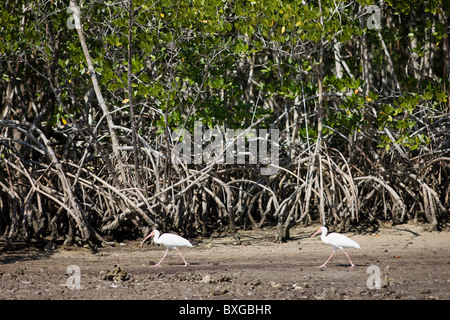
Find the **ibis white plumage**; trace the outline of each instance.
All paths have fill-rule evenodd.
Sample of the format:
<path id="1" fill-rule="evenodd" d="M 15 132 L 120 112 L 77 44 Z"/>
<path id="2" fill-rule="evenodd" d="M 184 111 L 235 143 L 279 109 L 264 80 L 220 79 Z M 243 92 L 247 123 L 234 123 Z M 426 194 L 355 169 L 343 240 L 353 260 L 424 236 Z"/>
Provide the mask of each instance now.
<path id="1" fill-rule="evenodd" d="M 347 257 L 351 265 L 350 268 L 356 267 L 354 265 L 344 248 L 353 248 L 362 249 L 358 243 L 344 235 L 337 233 L 331 233 L 327 235 L 328 231 L 327 227 L 320 227 L 310 238 L 310 240 L 317 234 L 321 233 L 321 239 L 324 243 L 329 245 L 333 247 L 333 251 L 329 258 L 318 268 L 326 268 L 326 265 L 331 259 L 337 249 L 341 249 Z"/>
<path id="2" fill-rule="evenodd" d="M 180 236 L 173 234 L 169 233 L 165 233 L 161 235 L 158 230 L 154 230 L 141 242 L 140 246 L 142 246 L 145 241 L 152 236 L 154 236 L 153 240 L 156 244 L 160 244 L 166 246 L 166 251 L 164 255 L 160 261 L 155 265 L 155 267 L 159 266 L 166 256 L 169 249 L 176 249 L 182 258 L 185 264 L 185 267 L 189 265 L 178 248 L 181 247 L 193 247 L 193 245 L 186 239 Z"/>

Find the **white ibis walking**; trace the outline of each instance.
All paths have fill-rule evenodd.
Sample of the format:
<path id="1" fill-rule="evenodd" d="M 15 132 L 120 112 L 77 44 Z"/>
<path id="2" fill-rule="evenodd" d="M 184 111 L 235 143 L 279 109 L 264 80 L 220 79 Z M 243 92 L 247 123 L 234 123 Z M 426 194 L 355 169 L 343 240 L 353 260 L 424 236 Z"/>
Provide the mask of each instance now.
<path id="1" fill-rule="evenodd" d="M 158 230 L 154 230 L 141 242 L 140 246 L 142 246 L 145 241 L 152 236 L 154 236 L 154 242 L 157 244 L 161 244 L 166 247 L 166 251 L 164 255 L 160 261 L 155 265 L 155 267 L 159 266 L 166 256 L 170 248 L 176 249 L 182 258 L 186 266 L 189 266 L 182 254 L 178 248 L 181 247 L 193 247 L 193 245 L 186 239 L 180 236 L 173 234 L 169 233 L 165 233 L 161 235 Z"/>
<path id="2" fill-rule="evenodd" d="M 355 266 L 344 248 L 353 248 L 362 249 L 358 243 L 344 235 L 337 233 L 331 233 L 327 235 L 328 231 L 326 227 L 321 227 L 310 237 L 309 241 L 317 234 L 321 233 L 321 239 L 324 243 L 329 245 L 333 247 L 333 252 L 324 264 L 318 267 L 321 268 L 326 268 L 326 265 L 331 259 L 337 249 L 341 249 L 347 257 L 351 265 L 350 268 L 356 267 Z"/>

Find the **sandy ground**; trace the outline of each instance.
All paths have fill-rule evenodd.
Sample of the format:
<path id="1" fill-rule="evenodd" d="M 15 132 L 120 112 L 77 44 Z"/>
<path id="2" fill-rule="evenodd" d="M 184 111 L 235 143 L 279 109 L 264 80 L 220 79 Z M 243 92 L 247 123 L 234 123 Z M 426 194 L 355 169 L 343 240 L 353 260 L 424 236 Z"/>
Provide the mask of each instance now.
<path id="1" fill-rule="evenodd" d="M 5 242 L 0 240 L 0 299 L 186 299 L 193 300 L 216 299 L 271 299 L 275 300 L 322 299 L 450 299 L 450 231 L 428 232 L 420 225 L 406 224 L 392 227 L 388 226 L 381 227 L 374 233 L 357 234 L 351 233 L 346 234 L 361 245 L 361 250 L 351 249 L 347 250 L 356 267 L 351 269 L 344 254 L 339 250 L 324 270 L 318 268 L 330 255 L 332 248 L 322 243 L 319 236 L 308 242 L 308 238 L 317 230 L 318 226 L 296 228 L 291 230 L 292 240 L 282 244 L 272 243 L 274 229 L 251 231 L 239 231 L 243 245 L 235 246 L 231 237 L 216 237 L 191 240 L 195 248 L 183 248 L 182 252 L 191 266 L 185 267 L 177 251 L 170 251 L 160 267 L 153 266 L 164 254 L 165 248 L 150 244 L 140 248 L 134 246 L 140 242 L 128 242 L 101 249 L 94 255 L 86 249 L 58 247 L 52 250 L 21 245 L 5 250 Z"/>

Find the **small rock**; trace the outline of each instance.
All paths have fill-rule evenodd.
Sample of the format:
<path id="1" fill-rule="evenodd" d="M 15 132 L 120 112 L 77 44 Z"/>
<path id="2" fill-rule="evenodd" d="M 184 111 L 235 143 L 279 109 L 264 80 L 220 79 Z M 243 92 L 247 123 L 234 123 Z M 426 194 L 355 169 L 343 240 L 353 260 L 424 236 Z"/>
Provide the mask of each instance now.
<path id="1" fill-rule="evenodd" d="M 219 277 L 216 281 L 217 282 L 231 282 L 232 279 L 230 279 L 232 278 L 226 275 L 223 275 Z"/>
<path id="2" fill-rule="evenodd" d="M 256 286 L 261 285 L 261 280 L 259 279 L 253 279 L 255 280 L 251 280 L 250 282 L 244 284 L 248 284 L 252 286 Z"/>
<path id="3" fill-rule="evenodd" d="M 273 281 L 269 281 L 271 282 L 269 284 L 274 288 L 278 288 L 282 285 L 279 283 L 277 283 Z"/>
<path id="4" fill-rule="evenodd" d="M 211 283 L 212 281 L 212 279 L 210 275 L 205 275 L 204 277 L 203 275 L 202 282 L 207 283 Z"/>
<path id="5" fill-rule="evenodd" d="M 303 290 L 303 287 L 296 285 L 298 284 L 293 284 L 293 290 Z"/>
<path id="6" fill-rule="evenodd" d="M 228 291 L 227 289 L 223 288 L 218 288 L 215 290 L 211 292 L 213 293 L 210 293 L 214 296 L 217 296 L 226 294 Z"/>
<path id="7" fill-rule="evenodd" d="M 114 269 L 112 271 L 108 270 L 105 270 L 100 272 L 100 276 L 103 280 L 119 282 L 126 281 L 130 279 L 130 277 L 127 272 L 126 272 L 125 272 L 118 264 L 114 265 Z"/>

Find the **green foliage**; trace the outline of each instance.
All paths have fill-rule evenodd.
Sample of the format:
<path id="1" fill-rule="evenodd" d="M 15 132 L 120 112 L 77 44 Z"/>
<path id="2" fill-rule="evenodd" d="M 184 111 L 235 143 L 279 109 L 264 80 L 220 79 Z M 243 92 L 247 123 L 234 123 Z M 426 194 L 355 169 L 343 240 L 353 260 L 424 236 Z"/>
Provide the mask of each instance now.
<path id="1" fill-rule="evenodd" d="M 319 44 L 324 45 L 325 65 L 323 79 L 325 91 L 343 93 L 341 98 L 325 104 L 325 124 L 342 133 L 354 135 L 373 126 L 379 134 L 379 145 L 385 148 L 387 144 L 382 128 L 389 127 L 399 134 L 398 143 L 414 148 L 428 141 L 415 132 L 417 122 L 412 115 L 425 104 L 434 110 L 441 110 L 447 102 L 448 96 L 442 85 L 427 78 L 420 82 L 409 76 L 404 76 L 397 70 L 404 95 L 390 99 L 373 83 L 368 97 L 362 94 L 364 82 L 360 57 L 350 54 L 345 60 L 353 76 L 346 74 L 339 79 L 334 75 L 332 43 L 342 44 L 342 52 L 352 53 L 360 49 L 354 46 L 365 34 L 371 43 L 374 72 L 381 72 L 378 67 L 386 63 L 376 31 L 362 28 L 359 12 L 375 1 L 341 2 L 327 0 L 306 2 L 294 0 L 229 1 L 223 0 L 204 1 L 194 0 L 158 1 L 134 0 L 133 5 L 133 21 L 131 31 L 132 57 L 128 66 L 129 14 L 125 6 L 111 2 L 84 2 L 81 8 L 83 29 L 101 87 L 109 104 L 120 107 L 127 98 L 127 75 L 130 67 L 132 71 L 132 97 L 137 114 L 144 114 L 151 108 L 161 111 L 152 117 L 152 123 L 162 135 L 167 126 L 174 128 L 185 125 L 191 130 L 196 119 L 213 126 L 219 124 L 234 128 L 244 127 L 268 114 L 267 126 L 278 116 L 276 110 L 263 102 L 268 99 L 275 101 L 275 108 L 287 104 L 292 106 L 297 98 L 317 95 Z M 13 75 L 6 65 L 2 64 L 2 88 L 15 79 L 33 74 L 44 80 L 43 89 L 49 94 L 58 92 L 60 102 L 70 106 L 64 109 L 58 102 L 50 111 L 49 123 L 55 126 L 68 117 L 67 110 L 76 118 L 82 113 L 81 102 L 70 105 L 77 99 L 81 101 L 91 87 L 90 76 L 75 29 L 67 28 L 71 13 L 67 11 L 67 2 L 56 0 L 44 6 L 36 2 L 24 4 L 28 10 L 23 11 L 20 5 L 0 8 L 1 25 L 0 51 L 5 60 L 25 59 L 32 62 L 19 68 L 19 74 Z M 422 58 L 429 49 L 426 45 L 431 37 L 439 47 L 447 36 L 444 24 L 426 18 L 427 23 L 390 28 L 384 27 L 381 31 L 395 62 L 405 58 L 398 51 L 400 41 L 405 45 L 413 38 L 418 38 L 418 46 L 410 51 Z M 385 10 L 407 22 L 412 11 L 436 15 L 446 13 L 449 9 L 440 1 L 397 1 L 389 0 Z M 304 126 L 298 129 L 303 139 L 317 137 L 316 124 L 313 120 L 308 129 Z M 45 70 L 50 64 L 53 68 L 51 77 Z M 306 74 L 300 84 L 299 69 Z M 252 65 L 253 70 L 250 79 L 248 70 Z M 332 137 L 336 132 L 324 130 Z M 317 102 L 308 103 L 309 110 Z M 368 115 L 375 118 L 368 123 Z"/>

